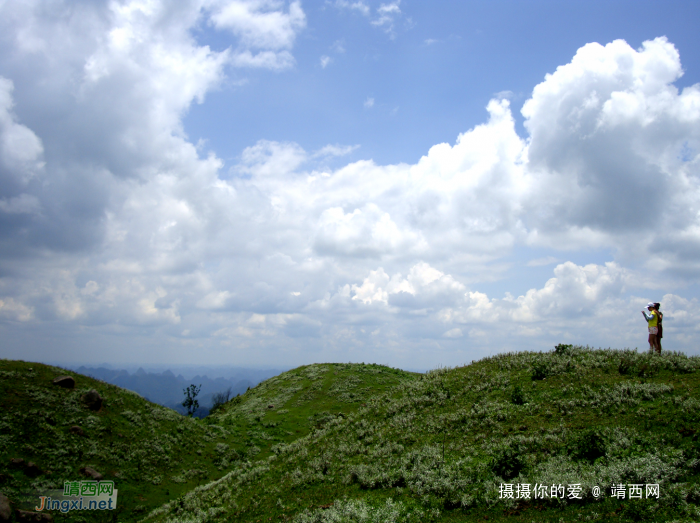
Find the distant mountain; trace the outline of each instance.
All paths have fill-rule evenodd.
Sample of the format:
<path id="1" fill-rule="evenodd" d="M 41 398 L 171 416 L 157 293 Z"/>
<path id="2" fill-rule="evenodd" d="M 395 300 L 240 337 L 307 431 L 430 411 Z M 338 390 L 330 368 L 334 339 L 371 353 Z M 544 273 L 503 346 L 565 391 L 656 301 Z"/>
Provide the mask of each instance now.
<path id="1" fill-rule="evenodd" d="M 247 373 L 245 369 L 239 369 L 229 378 L 218 377 L 210 378 L 206 375 L 196 375 L 190 379 L 186 379 L 182 374 L 176 375 L 169 369 L 161 373 L 147 372 L 141 367 L 131 375 L 127 370 L 80 366 L 75 370 L 80 373 L 135 392 L 152 402 L 171 408 L 182 414 L 186 413 L 186 409 L 181 405 L 184 398 L 184 389 L 191 384 L 201 385 L 201 389 L 197 398 L 201 407 L 194 413 L 196 417 L 206 417 L 213 404 L 213 394 L 224 392 L 230 389 L 232 397 L 245 393 L 248 388 L 253 387 L 265 379 L 281 372 L 274 370 L 264 371 L 254 370 Z"/>

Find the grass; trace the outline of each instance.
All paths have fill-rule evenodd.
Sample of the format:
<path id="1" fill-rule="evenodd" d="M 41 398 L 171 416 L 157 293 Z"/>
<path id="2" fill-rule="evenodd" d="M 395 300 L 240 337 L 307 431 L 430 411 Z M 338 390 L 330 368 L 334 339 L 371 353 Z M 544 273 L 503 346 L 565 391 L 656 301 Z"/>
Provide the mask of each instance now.
<path id="1" fill-rule="evenodd" d="M 234 521 L 238 522 L 289 521 L 294 523 L 452 521 L 558 522 L 563 521 L 697 521 L 700 517 L 700 432 L 700 358 L 670 352 L 657 357 L 641 353 L 559 345 L 554 352 L 503 354 L 455 369 L 441 369 L 421 375 L 376 365 L 322 364 L 301 367 L 272 378 L 227 403 L 202 421 L 187 419 L 121 389 L 64 370 L 22 362 L 0 360 L 0 392 L 4 408 L 0 418 L 0 472 L 11 477 L 0 489 L 11 498 L 23 489 L 45 487 L 50 481 L 79 478 L 78 468 L 90 464 L 114 480 L 119 491 L 119 512 L 112 515 L 114 521 L 177 522 Z M 503 485 L 580 485 L 580 499 L 502 499 L 500 492 Z M 611 484 L 660 484 L 660 499 L 619 499 L 610 497 Z M 23 457 L 52 472 L 30 479 L 7 465 L 10 457 Z M 77 397 L 86 389 L 96 387 L 107 403 L 97 415 L 81 407 Z M 57 374 L 73 374 L 80 390 L 68 391 L 49 385 Z M 68 432 L 71 424 L 81 424 L 88 435 L 79 439 Z M 593 496 L 596 485 L 605 491 L 603 498 Z"/>
<path id="2" fill-rule="evenodd" d="M 0 491 L 13 501 L 15 508 L 32 508 L 21 506 L 22 492 L 63 488 L 63 482 L 86 479 L 79 470 L 89 465 L 114 482 L 119 491 L 118 510 L 108 513 L 53 514 L 56 521 L 137 521 L 155 508 L 192 490 L 197 486 L 222 477 L 229 469 L 270 455 L 272 447 L 306 435 L 329 415 L 344 415 L 356 410 L 366 398 L 398 382 L 406 373 L 393 369 L 376 373 L 369 371 L 359 373 L 366 377 L 353 385 L 342 386 L 349 396 L 342 401 L 324 400 L 327 389 L 353 377 L 350 367 L 340 365 L 334 370 L 320 366 L 304 367 L 268 381 L 229 402 L 214 415 L 202 420 L 187 418 L 171 410 L 152 403 L 129 391 L 64 369 L 31 362 L 0 360 Z M 104 399 L 102 409 L 94 413 L 81 404 L 80 396 L 93 388 Z M 31 478 L 20 468 L 11 466 L 12 457 L 36 463 L 43 473 Z M 70 374 L 77 382 L 74 391 L 52 385 L 54 377 Z M 83 437 L 70 432 L 73 425 L 83 428 Z"/>
<path id="3" fill-rule="evenodd" d="M 218 481 L 207 484 L 151 513 L 145 521 L 292 521 L 296 522 L 367 521 L 551 521 L 696 521 L 700 515 L 698 477 L 700 451 L 697 436 L 700 359 L 671 353 L 658 357 L 633 352 L 568 347 L 549 353 L 517 353 L 490 358 L 462 368 L 444 369 L 407 379 L 368 400 L 365 406 L 347 416 L 329 416 L 309 434 L 289 444 L 276 445 L 273 454 L 236 468 Z M 581 485 L 581 500 L 554 499 L 534 500 L 501 499 L 498 492 L 502 483 Z M 623 500 L 609 497 L 611 484 L 660 483 L 661 499 Z M 591 494 L 597 485 L 606 490 L 606 497 L 597 499 Z"/>

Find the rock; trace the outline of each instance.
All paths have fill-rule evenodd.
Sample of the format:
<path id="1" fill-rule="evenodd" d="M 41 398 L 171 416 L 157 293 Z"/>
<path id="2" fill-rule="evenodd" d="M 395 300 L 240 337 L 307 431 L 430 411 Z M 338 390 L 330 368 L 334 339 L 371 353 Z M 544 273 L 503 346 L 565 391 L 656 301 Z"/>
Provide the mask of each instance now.
<path id="1" fill-rule="evenodd" d="M 21 510 L 17 509 L 16 512 L 17 521 L 22 522 L 52 522 L 53 518 L 50 514 L 46 513 L 41 513 L 29 511 Z"/>
<path id="2" fill-rule="evenodd" d="M 85 434 L 84 430 L 80 427 L 78 426 L 73 426 L 70 428 L 70 432 L 73 434 L 80 436 L 84 436 Z"/>
<path id="3" fill-rule="evenodd" d="M 10 505 L 9 500 L 4 494 L 0 493 L 0 521 L 3 522 L 10 521 L 11 513 L 11 509 Z"/>
<path id="4" fill-rule="evenodd" d="M 10 466 L 14 468 L 22 468 L 25 474 L 32 477 L 40 475 L 42 472 L 40 468 L 33 462 L 25 462 L 25 460 L 21 458 L 10 458 Z"/>
<path id="5" fill-rule="evenodd" d="M 42 472 L 40 468 L 33 462 L 28 462 L 25 467 L 24 471 L 26 475 L 31 477 L 35 477 L 41 474 Z"/>
<path id="6" fill-rule="evenodd" d="M 104 476 L 91 467 L 84 467 L 80 469 L 80 472 L 89 477 L 90 477 L 95 480 L 101 480 L 105 477 Z"/>
<path id="7" fill-rule="evenodd" d="M 102 398 L 96 390 L 92 389 L 81 397 L 81 399 L 86 406 L 91 410 L 95 411 L 99 411 L 102 405 Z"/>
<path id="8" fill-rule="evenodd" d="M 65 388 L 70 389 L 74 389 L 75 385 L 75 381 L 73 377 L 69 376 L 59 376 L 53 380 L 53 384 Z"/>

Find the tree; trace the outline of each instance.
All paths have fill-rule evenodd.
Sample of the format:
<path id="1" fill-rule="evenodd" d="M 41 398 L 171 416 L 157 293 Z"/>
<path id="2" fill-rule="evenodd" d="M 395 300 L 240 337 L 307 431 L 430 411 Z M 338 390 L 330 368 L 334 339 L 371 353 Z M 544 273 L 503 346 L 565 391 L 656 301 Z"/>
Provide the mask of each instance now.
<path id="1" fill-rule="evenodd" d="M 182 390 L 185 395 L 185 400 L 181 403 L 187 409 L 187 413 L 190 418 L 199 407 L 199 403 L 196 398 L 201 388 L 201 384 L 198 386 L 192 384 L 188 387 Z"/>
<path id="2" fill-rule="evenodd" d="M 215 393 L 213 396 L 213 404 L 210 413 L 213 412 L 227 402 L 228 402 L 231 396 L 231 386 L 226 391 Z"/>

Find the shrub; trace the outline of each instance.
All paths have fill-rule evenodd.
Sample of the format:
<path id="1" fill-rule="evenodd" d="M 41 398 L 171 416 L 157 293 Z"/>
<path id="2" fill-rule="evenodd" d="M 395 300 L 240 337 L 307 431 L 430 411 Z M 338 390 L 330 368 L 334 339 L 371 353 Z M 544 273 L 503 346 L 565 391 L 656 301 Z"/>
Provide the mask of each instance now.
<path id="1" fill-rule="evenodd" d="M 569 453 L 572 458 L 578 460 L 585 460 L 591 463 L 606 454 L 606 446 L 604 438 L 598 430 L 589 429 L 581 433 L 570 442 L 569 447 Z"/>
<path id="2" fill-rule="evenodd" d="M 635 522 L 646 521 L 652 521 L 654 517 L 654 513 L 656 508 L 657 503 L 655 501 L 647 499 L 629 500 L 623 505 L 622 509 L 621 516 Z"/>
<path id="3" fill-rule="evenodd" d="M 549 366 L 546 361 L 535 361 L 532 365 L 532 379 L 533 381 L 537 380 L 541 380 L 549 376 L 550 372 Z"/>
<path id="4" fill-rule="evenodd" d="M 223 405 L 229 401 L 231 394 L 231 386 L 226 391 L 218 392 L 213 395 L 213 403 L 211 408 L 210 413 L 212 413 L 218 409 Z"/>
<path id="5" fill-rule="evenodd" d="M 492 458 L 490 463 L 491 469 L 495 475 L 502 478 L 506 481 L 518 476 L 525 467 L 525 463 L 522 458 L 522 454 L 519 449 L 509 446 L 507 446 L 497 451 Z"/>
<path id="6" fill-rule="evenodd" d="M 634 367 L 634 363 L 630 357 L 622 357 L 618 365 L 618 371 L 620 375 L 628 375 L 632 373 Z"/>
<path id="7" fill-rule="evenodd" d="M 525 397 L 524 392 L 519 385 L 515 385 L 512 390 L 510 399 L 513 404 L 517 405 L 521 405 L 525 404 Z"/>
<path id="8" fill-rule="evenodd" d="M 346 522 L 369 523 L 405 523 L 432 520 L 422 510 L 414 508 L 410 509 L 399 501 L 395 502 L 390 498 L 383 504 L 372 505 L 363 500 L 336 500 L 333 505 L 317 509 L 312 512 L 308 510 L 294 518 L 294 523 L 333 523 Z"/>
<path id="9" fill-rule="evenodd" d="M 573 345 L 569 344 L 561 344 L 561 343 L 555 346 L 555 353 L 561 355 L 568 354 L 573 349 Z"/>

